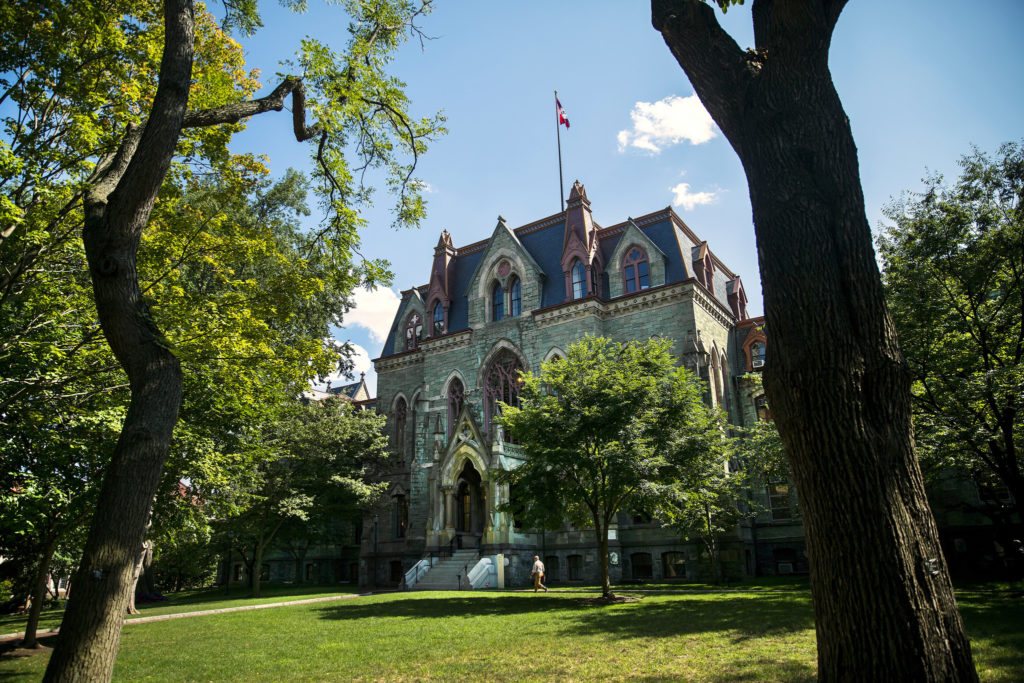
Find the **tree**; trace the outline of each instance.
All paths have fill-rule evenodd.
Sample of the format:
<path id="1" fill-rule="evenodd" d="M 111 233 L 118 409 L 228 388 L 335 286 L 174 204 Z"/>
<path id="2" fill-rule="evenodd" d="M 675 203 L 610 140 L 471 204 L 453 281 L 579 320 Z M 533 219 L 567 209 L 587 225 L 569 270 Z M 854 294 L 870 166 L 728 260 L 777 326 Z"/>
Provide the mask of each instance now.
<path id="1" fill-rule="evenodd" d="M 969 475 L 983 487 L 999 481 L 1013 494 L 1017 516 L 1024 521 L 1024 147 L 1010 143 L 1001 146 L 998 160 L 976 150 L 961 159 L 962 175 L 951 189 L 938 174 L 926 178 L 924 192 L 908 195 L 886 208 L 891 223 L 878 240 L 887 298 L 914 383 L 913 402 L 917 443 L 923 462 L 940 471 L 953 467 Z"/>
<path id="2" fill-rule="evenodd" d="M 827 67 L 830 39 L 847 0 L 754 0 L 751 8 L 755 47 L 743 51 L 719 25 L 713 7 L 698 0 L 652 0 L 652 22 L 740 159 L 748 181 L 764 296 L 766 323 L 773 334 L 763 378 L 799 494 L 810 566 L 821 679 L 977 680 L 914 449 L 910 413 L 910 379 L 885 302 L 865 210 L 854 137 Z M 736 0 L 716 0 L 722 10 Z"/>
<path id="3" fill-rule="evenodd" d="M 368 468 L 383 461 L 387 456 L 386 417 L 375 412 L 358 410 L 350 402 L 340 398 L 331 398 L 320 402 L 310 401 L 289 406 L 261 439 L 257 434 L 258 447 L 265 448 L 267 457 L 258 463 L 247 488 L 234 490 L 231 495 L 239 497 L 239 514 L 224 521 L 226 526 L 234 532 L 233 542 L 248 567 L 253 594 L 259 596 L 262 559 L 285 525 L 296 521 L 308 524 L 312 517 L 338 517 L 371 503 L 382 493 L 384 486 L 367 483 Z"/>
<path id="4" fill-rule="evenodd" d="M 504 509 L 517 515 L 528 527 L 558 529 L 568 520 L 579 525 L 592 525 L 598 549 L 603 597 L 612 598 L 608 564 L 608 529 L 621 509 L 645 509 L 658 493 L 657 487 L 670 481 L 671 467 L 664 454 L 672 435 L 703 409 L 701 385 L 686 369 L 677 367 L 669 352 L 670 342 L 658 340 L 620 344 L 605 338 L 587 336 L 569 347 L 565 358 L 543 363 L 537 376 L 524 374 L 519 407 L 503 406 L 499 422 L 519 441 L 527 455 L 525 462 L 499 476 L 515 494 Z"/>
<path id="5" fill-rule="evenodd" d="M 240 50 L 206 13 L 196 14 L 190 0 L 168 0 L 161 5 L 149 0 L 115 0 L 101 7 L 79 0 L 58 3 L 20 3 L 4 17 L 0 73 L 4 74 L 0 97 L 14 103 L 14 123 L 1 151 L 6 187 L 0 232 L 11 263 L 0 281 L 2 297 L 23 291 L 44 255 L 75 239 L 79 220 L 101 330 L 127 377 L 132 398 L 107 471 L 58 645 L 50 661 L 46 680 L 74 678 L 109 679 L 135 561 L 177 419 L 182 393 L 181 363 L 154 319 L 137 277 L 140 239 L 169 171 L 173 175 L 205 159 L 219 169 L 227 164 L 226 142 L 246 117 L 282 109 L 289 95 L 296 139 L 309 142 L 317 163 L 316 178 L 329 216 L 317 234 L 339 272 L 355 267 L 368 276 L 380 275 L 380 264 L 354 264 L 360 208 L 371 198 L 361 179 L 365 170 L 382 169 L 397 199 L 396 224 L 415 225 L 424 211 L 413 173 L 416 161 L 440 126 L 440 118 L 413 121 L 400 83 L 384 71 L 396 47 L 417 31 L 413 22 L 430 8 L 430 0 L 347 0 L 350 42 L 341 55 L 312 40 L 305 41 L 295 66 L 299 74 L 286 76 L 266 98 L 248 99 L 256 84 L 244 71 Z M 249 32 L 259 25 L 253 3 L 228 3 L 227 25 Z M 150 42 L 163 39 L 159 66 L 155 62 Z M 187 163 L 173 166 L 176 155 Z"/>

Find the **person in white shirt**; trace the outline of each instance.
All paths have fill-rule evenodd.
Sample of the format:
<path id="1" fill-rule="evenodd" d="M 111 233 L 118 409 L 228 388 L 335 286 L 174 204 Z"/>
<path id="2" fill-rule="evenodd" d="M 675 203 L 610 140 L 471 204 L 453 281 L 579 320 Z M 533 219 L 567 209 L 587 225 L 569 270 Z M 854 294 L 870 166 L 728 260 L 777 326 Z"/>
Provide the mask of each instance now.
<path id="1" fill-rule="evenodd" d="M 534 561 L 531 575 L 534 582 L 534 590 L 536 593 L 538 589 L 543 589 L 546 593 L 548 589 L 542 582 L 545 571 L 545 566 L 538 556 L 534 556 Z"/>

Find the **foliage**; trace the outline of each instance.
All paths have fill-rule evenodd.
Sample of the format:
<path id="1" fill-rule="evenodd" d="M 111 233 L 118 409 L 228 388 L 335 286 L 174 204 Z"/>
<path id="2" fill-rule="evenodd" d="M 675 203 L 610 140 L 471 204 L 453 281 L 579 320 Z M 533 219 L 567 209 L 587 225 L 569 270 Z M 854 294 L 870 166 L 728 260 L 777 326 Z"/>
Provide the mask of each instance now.
<path id="1" fill-rule="evenodd" d="M 918 450 L 925 472 L 938 477 L 952 470 L 971 477 L 982 489 L 1000 482 L 1014 494 L 1019 515 L 1024 496 L 1024 231 L 1024 144 L 1003 144 L 996 159 L 976 150 L 960 159 L 961 176 L 950 188 L 939 174 L 926 177 L 924 192 L 907 194 L 886 208 L 891 222 L 878 239 L 888 301 L 913 381 L 913 403 Z M 994 517 L 1006 516 L 995 496 L 985 511 Z"/>
<path id="2" fill-rule="evenodd" d="M 668 447 L 668 460 L 673 466 L 673 479 L 660 488 L 658 501 L 655 507 L 657 517 L 665 524 L 677 530 L 684 539 L 689 540 L 691 536 L 699 540 L 711 559 L 713 581 L 721 580 L 720 573 L 718 540 L 720 536 L 733 530 L 742 519 L 756 515 L 757 510 L 749 506 L 747 491 L 751 480 L 748 471 L 730 469 L 729 464 L 729 445 L 724 436 L 725 426 L 723 413 L 704 406 L 694 407 L 690 423 L 674 435 Z"/>
<path id="3" fill-rule="evenodd" d="M 332 398 L 322 401 L 306 401 L 286 407 L 263 435 L 253 434 L 266 456 L 256 462 L 246 485 L 233 487 L 226 495 L 235 500 L 238 513 L 225 519 L 221 525 L 248 565 L 255 595 L 259 595 L 259 569 L 263 554 L 274 542 L 282 528 L 291 521 L 309 524 L 313 517 L 326 531 L 331 520 L 346 516 L 375 502 L 385 485 L 368 483 L 368 468 L 386 458 L 387 440 L 384 430 L 386 418 L 373 412 L 359 410 L 350 402 L 340 398 Z"/>
<path id="4" fill-rule="evenodd" d="M 593 527 L 598 545 L 605 594 L 611 593 L 608 577 L 607 531 L 620 509 L 644 509 L 657 496 L 658 486 L 671 480 L 671 465 L 664 453 L 674 436 L 703 412 L 702 387 L 687 370 L 677 367 L 669 352 L 670 342 L 659 340 L 621 344 L 588 335 L 568 348 L 566 358 L 543 363 L 538 375 L 523 375 L 520 407 L 504 407 L 500 420 L 529 456 L 516 468 L 501 473 L 500 479 L 509 484 L 514 499 L 504 505 L 505 511 L 517 513 L 529 527 L 559 528 L 566 520 Z"/>

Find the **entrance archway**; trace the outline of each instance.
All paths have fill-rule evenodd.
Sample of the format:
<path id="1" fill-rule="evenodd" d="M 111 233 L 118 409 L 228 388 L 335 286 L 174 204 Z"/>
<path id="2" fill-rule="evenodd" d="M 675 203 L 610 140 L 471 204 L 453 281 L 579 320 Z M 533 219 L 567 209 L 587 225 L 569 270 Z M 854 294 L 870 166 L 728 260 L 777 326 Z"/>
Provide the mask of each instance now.
<path id="1" fill-rule="evenodd" d="M 481 476 L 471 462 L 467 460 L 456 481 L 456 495 L 455 528 L 460 534 L 477 535 L 482 534 L 484 526 L 484 498 L 481 488 Z"/>

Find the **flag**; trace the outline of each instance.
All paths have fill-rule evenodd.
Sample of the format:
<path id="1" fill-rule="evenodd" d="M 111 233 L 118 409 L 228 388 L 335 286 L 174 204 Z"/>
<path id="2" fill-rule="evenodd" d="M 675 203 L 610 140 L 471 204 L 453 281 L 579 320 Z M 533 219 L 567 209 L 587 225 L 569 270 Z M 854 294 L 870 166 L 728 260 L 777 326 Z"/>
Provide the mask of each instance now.
<path id="1" fill-rule="evenodd" d="M 565 110 L 556 96 L 556 105 L 558 117 L 558 124 L 564 124 L 568 131 L 570 127 L 570 123 Z"/>

